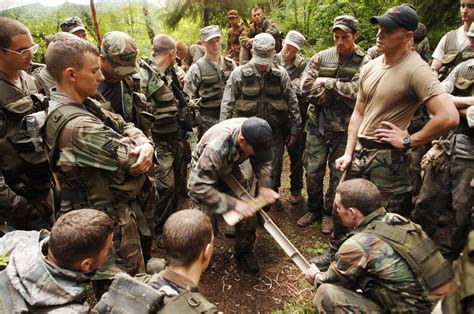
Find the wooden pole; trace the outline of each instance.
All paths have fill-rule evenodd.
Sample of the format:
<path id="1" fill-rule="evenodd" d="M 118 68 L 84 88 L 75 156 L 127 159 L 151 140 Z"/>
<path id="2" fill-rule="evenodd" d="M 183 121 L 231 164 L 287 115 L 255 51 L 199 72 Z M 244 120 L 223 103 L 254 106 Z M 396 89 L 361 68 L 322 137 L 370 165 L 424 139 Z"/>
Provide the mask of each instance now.
<path id="1" fill-rule="evenodd" d="M 93 19 L 94 27 L 98 43 L 99 48 L 100 48 L 102 41 L 102 37 L 100 31 L 99 22 L 97 17 L 96 8 L 94 1 L 95 0 L 90 0 L 90 5 Z"/>

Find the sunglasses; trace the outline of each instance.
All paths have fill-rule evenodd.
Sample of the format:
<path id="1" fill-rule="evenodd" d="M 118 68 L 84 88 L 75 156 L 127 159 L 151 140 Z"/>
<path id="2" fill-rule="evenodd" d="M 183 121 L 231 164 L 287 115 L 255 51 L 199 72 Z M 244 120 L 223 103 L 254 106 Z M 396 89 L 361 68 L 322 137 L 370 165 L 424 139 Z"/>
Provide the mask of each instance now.
<path id="1" fill-rule="evenodd" d="M 26 57 L 27 56 L 31 53 L 31 54 L 35 54 L 38 50 L 39 46 L 38 44 L 35 44 L 29 48 L 22 49 L 17 51 L 8 49 L 7 48 L 3 48 L 1 49 L 12 53 L 13 53 L 22 57 Z"/>

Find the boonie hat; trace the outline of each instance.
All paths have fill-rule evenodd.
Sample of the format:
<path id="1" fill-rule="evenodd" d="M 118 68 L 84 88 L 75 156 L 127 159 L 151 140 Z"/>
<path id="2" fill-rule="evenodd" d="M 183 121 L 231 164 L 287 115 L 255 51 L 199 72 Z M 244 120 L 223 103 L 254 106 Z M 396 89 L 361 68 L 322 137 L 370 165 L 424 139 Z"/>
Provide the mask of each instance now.
<path id="1" fill-rule="evenodd" d="M 82 21 L 79 17 L 75 16 L 67 18 L 60 24 L 60 27 L 64 32 L 73 33 L 80 30 L 86 31 L 84 25 Z"/>
<path id="2" fill-rule="evenodd" d="M 115 73 L 122 76 L 129 75 L 138 72 L 139 68 L 137 63 L 138 49 L 136 42 L 134 39 L 125 33 L 118 31 L 113 31 L 105 34 L 101 47 L 101 54 L 113 65 Z"/>
<path id="3" fill-rule="evenodd" d="M 244 121 L 241 127 L 241 131 L 244 138 L 247 143 L 253 148 L 255 159 L 262 162 L 266 162 L 271 161 L 273 157 L 272 152 L 272 130 L 268 122 L 260 118 L 255 117 L 251 117 Z"/>
<path id="4" fill-rule="evenodd" d="M 384 15 L 371 17 L 370 22 L 373 24 L 379 24 L 387 29 L 394 29 L 403 27 L 410 31 L 415 31 L 418 25 L 418 18 L 416 13 L 411 7 L 404 5 L 391 7 Z"/>
<path id="5" fill-rule="evenodd" d="M 238 18 L 239 16 L 239 15 L 237 10 L 230 10 L 228 13 L 228 18 Z"/>
<path id="6" fill-rule="evenodd" d="M 205 27 L 200 30 L 201 40 L 202 42 L 206 42 L 216 37 L 221 37 L 221 33 L 219 27 L 216 25 L 210 25 Z"/>
<path id="7" fill-rule="evenodd" d="M 253 52 L 252 61 L 257 64 L 264 65 L 268 65 L 272 63 L 274 54 L 275 44 L 275 40 L 271 34 L 265 33 L 260 33 L 254 37 L 253 46 Z"/>
<path id="8" fill-rule="evenodd" d="M 299 50 L 301 50 L 301 48 L 305 42 L 306 40 L 304 36 L 300 33 L 296 31 L 292 30 L 290 31 L 289 31 L 284 41 L 285 43 L 293 46 Z"/>

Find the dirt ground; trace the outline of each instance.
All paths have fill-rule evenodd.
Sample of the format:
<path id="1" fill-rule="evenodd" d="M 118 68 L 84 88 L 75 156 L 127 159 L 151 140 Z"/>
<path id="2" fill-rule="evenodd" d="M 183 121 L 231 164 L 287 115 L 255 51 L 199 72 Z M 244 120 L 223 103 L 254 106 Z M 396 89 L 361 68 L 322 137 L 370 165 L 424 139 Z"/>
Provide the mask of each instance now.
<path id="1" fill-rule="evenodd" d="M 296 313 L 313 312 L 312 301 L 314 290 L 304 279 L 299 270 L 262 226 L 258 227 L 255 248 L 255 254 L 259 262 L 260 272 L 256 275 L 250 275 L 239 271 L 236 267 L 233 249 L 234 240 L 225 237 L 223 233 L 225 224 L 222 220 L 220 224 L 220 233 L 216 236 L 214 252 L 211 264 L 201 278 L 200 292 L 216 305 L 219 310 L 225 313 Z M 294 206 L 289 203 L 290 190 L 288 158 L 285 158 L 282 180 L 282 187 L 280 192 L 284 210 L 280 212 L 272 210 L 269 215 L 283 232 L 308 260 L 312 257 L 326 250 L 329 237 L 320 233 L 318 224 L 314 224 L 306 228 L 302 228 L 296 225 L 296 221 L 305 212 L 305 204 Z M 182 200 L 179 208 L 185 208 L 189 206 L 189 200 Z M 160 255 L 159 249 L 155 254 Z"/>

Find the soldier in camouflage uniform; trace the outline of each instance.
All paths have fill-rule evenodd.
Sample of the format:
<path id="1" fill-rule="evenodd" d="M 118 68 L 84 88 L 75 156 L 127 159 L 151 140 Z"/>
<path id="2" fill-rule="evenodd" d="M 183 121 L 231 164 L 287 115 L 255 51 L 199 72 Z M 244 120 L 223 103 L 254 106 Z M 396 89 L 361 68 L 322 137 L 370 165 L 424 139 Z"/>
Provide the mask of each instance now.
<path id="1" fill-rule="evenodd" d="M 144 270 L 144 259 L 140 242 L 140 235 L 150 234 L 143 214 L 139 197 L 146 179 L 145 175 L 152 166 L 153 146 L 147 137 L 130 123 L 126 123 L 121 116 L 101 108 L 100 104 L 89 98 L 97 93 L 97 88 L 103 78 L 100 69 L 98 49 L 87 41 L 72 38 L 54 42 L 48 47 L 45 57 L 48 70 L 55 79 L 57 91 L 52 94 L 45 126 L 45 142 L 47 146 L 52 169 L 56 175 L 61 204 L 61 213 L 86 207 L 92 207 L 108 214 L 114 222 L 114 248 L 110 250 L 107 261 L 96 273 L 94 280 L 109 280 L 117 273 L 125 271 L 133 275 Z"/>
<path id="2" fill-rule="evenodd" d="M 231 27 L 228 32 L 227 49 L 226 47 L 225 56 L 230 58 L 234 60 L 239 65 L 239 57 L 241 46 L 239 39 L 242 33 L 245 29 L 245 26 L 241 23 L 239 15 L 237 10 L 230 10 L 228 13 L 228 20 Z"/>
<path id="3" fill-rule="evenodd" d="M 335 168 L 334 163 L 336 159 L 343 155 L 345 146 L 347 142 L 347 129 L 357 95 L 360 68 L 363 63 L 365 54 L 355 43 L 358 38 L 358 28 L 359 22 L 354 17 L 347 15 L 342 15 L 335 18 L 332 30 L 335 47 L 321 51 L 312 57 L 302 76 L 301 83 L 302 92 L 311 104 L 308 109 L 308 119 L 306 145 L 306 159 L 305 163 L 307 188 L 308 192 L 307 211 L 297 222 L 299 226 L 306 227 L 318 219 L 322 218 L 321 231 L 327 234 L 333 231 L 332 212 L 335 188 L 339 182 L 341 175 Z M 323 181 L 326 170 L 326 164 L 329 165 L 330 174 L 329 185 L 326 195 L 323 195 Z"/>
<path id="4" fill-rule="evenodd" d="M 416 13 L 409 6 L 398 6 L 390 9 L 382 16 L 372 17 L 370 22 L 379 24 L 379 31 L 377 35 L 377 49 L 384 53 L 383 57 L 378 58 L 368 63 L 361 69 L 357 101 L 349 124 L 347 145 L 343 156 L 336 160 L 335 167 L 342 172 L 347 171 L 346 179 L 361 177 L 369 180 L 377 186 L 383 197 L 382 205 L 390 212 L 395 212 L 406 216 L 410 214 L 411 206 L 411 196 L 410 149 L 426 143 L 439 136 L 457 125 L 459 118 L 454 105 L 442 87 L 427 63 L 422 60 L 417 53 L 410 51 L 409 45 L 418 22 Z M 419 131 L 410 135 L 407 130 L 415 112 L 423 102 L 434 117 Z M 320 266 L 327 265 L 335 253 L 333 249 L 320 259 Z M 333 233 L 332 245 L 341 241 L 344 231 L 340 230 L 339 237 Z M 406 82 L 402 85 L 393 84 L 394 80 Z"/>
<path id="5" fill-rule="evenodd" d="M 473 228 L 471 219 L 474 196 L 470 183 L 474 176 L 474 129 L 468 125 L 466 117 L 466 109 L 470 107 L 473 99 L 474 69 L 474 58 L 457 65 L 442 84 L 448 93 L 455 96 L 451 98 L 457 108 L 460 116 L 460 124 L 456 129 L 443 137 L 433 145 L 433 148 L 425 155 L 423 163 L 425 172 L 422 187 L 416 203 L 414 220 L 422 226 L 429 236 L 433 237 L 437 229 L 438 219 L 445 209 L 451 207 L 455 213 L 455 222 L 453 230 L 441 240 L 441 249 L 444 256 L 448 259 L 453 260 L 457 259 L 465 244 L 469 230 Z M 474 24 L 472 24 L 470 30 L 467 34 L 470 39 L 470 45 L 474 49 Z"/>
<path id="6" fill-rule="evenodd" d="M 206 50 L 206 55 L 191 65 L 185 77 L 184 86 L 184 92 L 192 98 L 200 98 L 199 107 L 201 122 L 198 126 L 198 140 L 211 127 L 219 122 L 220 111 L 220 107 L 224 90 L 229 76 L 236 66 L 235 62 L 230 58 L 222 56 L 220 52 L 221 40 L 221 33 L 217 25 L 211 25 L 201 29 L 201 40 L 202 44 Z"/>
<path id="7" fill-rule="evenodd" d="M 372 233 L 367 232 L 367 228 L 376 224 L 382 226 L 382 221 L 388 224 L 392 221 L 398 222 L 403 225 L 408 219 L 395 214 L 387 213 L 381 205 L 381 195 L 375 185 L 363 179 L 356 179 L 343 182 L 337 187 L 334 205 L 345 226 L 352 229 L 349 234 L 350 238 L 343 243 L 336 254 L 336 260 L 332 262 L 328 271 L 322 272 L 313 265 L 305 273 L 307 281 L 314 285 L 317 290 L 315 298 L 315 304 L 319 313 L 345 313 L 349 312 L 364 313 L 430 313 L 434 305 L 428 290 L 421 285 L 414 270 L 410 265 L 387 241 Z M 362 293 L 355 292 L 360 289 Z"/>
<path id="8" fill-rule="evenodd" d="M 187 105 L 179 85 L 179 80 L 175 71 L 174 64 L 176 57 L 176 46 L 174 40 L 169 36 L 161 34 L 154 37 L 153 44 L 153 55 L 142 62 L 140 71 L 141 83 L 141 92 L 146 96 L 150 113 L 154 115 L 155 120 L 151 128 L 152 137 L 155 145 L 155 156 L 157 160 L 154 171 L 159 198 L 155 214 L 155 231 L 159 233 L 165 221 L 177 208 L 179 191 L 182 186 L 187 162 L 185 154 L 186 142 L 186 131 L 192 131 L 191 127 L 183 117 L 187 109 Z"/>
<path id="9" fill-rule="evenodd" d="M 0 219 L 2 224 L 6 223 L 18 229 L 37 230 L 44 228 L 50 228 L 52 223 L 53 205 L 52 182 L 47 160 L 44 152 L 40 150 L 37 141 L 39 137 L 39 128 L 29 123 L 26 129 L 21 126 L 23 118 L 27 115 L 45 109 L 42 96 L 38 94 L 33 77 L 25 72 L 31 64 L 34 53 L 37 51 L 38 45 L 33 43 L 29 30 L 21 23 L 5 17 L 0 17 Z"/>
<path id="10" fill-rule="evenodd" d="M 75 16 L 67 18 L 59 25 L 62 31 L 65 32 L 70 33 L 82 39 L 87 40 L 87 36 L 86 31 L 84 25 L 82 21 L 79 17 Z"/>
<path id="11" fill-rule="evenodd" d="M 192 156 L 191 169 L 188 184 L 190 198 L 201 209 L 210 214 L 222 214 L 233 209 L 246 218 L 236 226 L 236 234 L 235 255 L 238 265 L 242 267 L 245 272 L 257 273 L 259 269 L 252 251 L 256 236 L 257 220 L 255 214 L 256 210 L 243 201 L 235 198 L 235 196 L 223 182 L 223 177 L 232 174 L 245 187 L 249 189 L 251 184 L 250 179 L 245 173 L 242 164 L 249 159 L 258 184 L 258 193 L 270 204 L 276 201 L 278 194 L 271 190 L 272 131 L 268 123 L 262 119 L 253 117 L 253 118 L 239 118 L 226 120 L 210 128 L 203 136 L 193 151 Z"/>
<path id="12" fill-rule="evenodd" d="M 91 280 L 94 272 L 105 260 L 112 245 L 113 222 L 107 215 L 99 211 L 90 209 L 81 209 L 66 214 L 59 218 L 50 232 L 43 230 L 37 232 L 15 231 L 8 233 L 0 239 L 0 255 L 8 254 L 9 260 L 7 267 L 0 274 L 0 313 L 34 313 L 38 312 L 47 313 L 53 312 L 72 313 L 89 313 L 89 307 L 86 300 L 83 285 Z"/>
<path id="13" fill-rule="evenodd" d="M 250 23 L 248 28 L 245 28 L 239 38 L 241 48 L 239 57 L 239 61 L 241 65 L 247 63 L 251 57 L 251 51 L 253 47 L 253 43 L 256 35 L 263 33 L 267 33 L 273 36 L 275 40 L 275 49 L 278 53 L 281 49 L 281 33 L 275 21 L 267 20 L 262 8 L 257 5 L 252 10 L 252 20 Z"/>
<path id="14" fill-rule="evenodd" d="M 306 124 L 307 100 L 302 94 L 300 84 L 300 80 L 307 63 L 305 59 L 299 53 L 305 42 L 305 37 L 299 32 L 292 30 L 287 35 L 284 41 L 282 51 L 275 55 L 274 62 L 279 65 L 285 68 L 291 80 L 292 86 L 296 93 L 298 100 L 303 127 Z M 301 194 L 303 186 L 303 155 L 305 143 L 305 133 L 301 132 L 298 136 L 296 141 L 293 146 L 287 146 L 288 153 L 290 160 L 290 190 L 291 192 L 290 203 L 295 204 L 300 204 L 304 200 Z M 282 205 L 279 201 L 276 205 Z"/>
<path id="15" fill-rule="evenodd" d="M 474 0 L 460 0 L 460 7 L 461 19 L 464 25 L 455 30 L 449 32 L 444 35 L 439 42 L 433 54 L 433 60 L 431 67 L 434 71 L 438 73 L 438 77 L 440 81 L 444 80 L 453 68 L 460 63 L 474 57 L 474 52 L 469 44 L 469 39 L 466 34 L 469 30 L 470 25 L 474 20 Z"/>
<path id="16" fill-rule="evenodd" d="M 249 63 L 237 67 L 232 73 L 227 83 L 222 102 L 220 120 L 223 121 L 232 117 L 250 117 L 255 116 L 266 120 L 272 128 L 273 134 L 272 148 L 273 152 L 272 169 L 272 190 L 279 191 L 283 156 L 285 144 L 290 147 L 294 145 L 298 135 L 301 131 L 301 117 L 296 93 L 292 87 L 290 77 L 284 68 L 273 63 L 275 42 L 272 36 L 266 33 L 256 35 L 253 47 L 253 56 Z"/>

